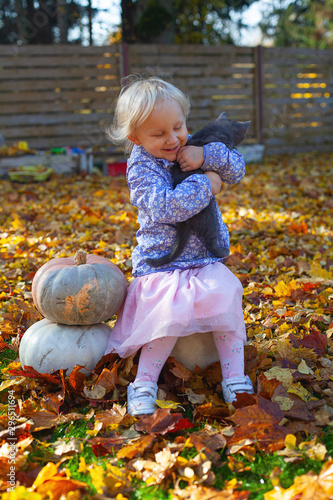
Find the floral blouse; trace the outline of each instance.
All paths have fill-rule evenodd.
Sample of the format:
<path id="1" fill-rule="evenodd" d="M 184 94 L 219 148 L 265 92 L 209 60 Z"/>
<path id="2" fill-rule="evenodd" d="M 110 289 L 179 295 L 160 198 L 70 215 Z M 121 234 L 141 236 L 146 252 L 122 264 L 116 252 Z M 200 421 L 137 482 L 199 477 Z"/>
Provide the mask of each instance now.
<path id="1" fill-rule="evenodd" d="M 138 215 L 139 229 L 136 236 L 138 244 L 132 254 L 133 276 L 140 276 L 155 272 L 204 266 L 210 263 L 224 260 L 211 254 L 197 237 L 192 234 L 185 248 L 179 257 L 171 263 L 157 268 L 152 267 L 144 261 L 148 258 L 158 258 L 168 253 L 172 247 L 175 240 L 176 224 L 186 220 L 199 212 L 208 205 L 213 197 L 220 228 L 219 241 L 220 246 L 229 247 L 229 233 L 212 192 L 210 182 L 206 175 L 194 174 L 186 179 L 174 189 L 170 170 L 173 163 L 163 159 L 157 159 L 150 154 L 141 146 L 135 146 L 127 163 L 127 180 L 130 191 L 131 204 L 138 208 Z M 242 155 L 235 149 L 230 151 L 223 143 L 210 143 L 204 147 L 204 163 L 201 170 L 209 170 L 217 172 L 223 182 L 230 184 L 238 183 L 243 177 L 245 173 L 245 163 Z"/>

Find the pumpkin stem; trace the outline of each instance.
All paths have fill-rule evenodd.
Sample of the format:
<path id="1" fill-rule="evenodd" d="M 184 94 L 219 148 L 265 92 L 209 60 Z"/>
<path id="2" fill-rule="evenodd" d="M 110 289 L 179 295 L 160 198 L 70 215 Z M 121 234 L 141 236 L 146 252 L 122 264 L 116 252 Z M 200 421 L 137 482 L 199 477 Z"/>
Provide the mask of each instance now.
<path id="1" fill-rule="evenodd" d="M 74 261 L 75 265 L 79 266 L 80 265 L 86 264 L 87 258 L 87 254 L 86 252 L 82 250 L 78 250 L 75 254 L 74 257 Z"/>

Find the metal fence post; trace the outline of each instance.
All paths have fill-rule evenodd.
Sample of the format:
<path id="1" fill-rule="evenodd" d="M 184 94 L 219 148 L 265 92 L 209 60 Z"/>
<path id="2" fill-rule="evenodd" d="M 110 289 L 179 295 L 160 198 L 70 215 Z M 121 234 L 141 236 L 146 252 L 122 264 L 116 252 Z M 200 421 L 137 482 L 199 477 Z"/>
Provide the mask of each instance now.
<path id="1" fill-rule="evenodd" d="M 120 46 L 120 56 L 119 60 L 120 66 L 120 77 L 121 79 L 125 79 L 129 74 L 129 69 L 128 64 L 129 66 L 128 59 L 128 45 L 125 41 Z"/>
<path id="2" fill-rule="evenodd" d="M 263 94 L 263 49 L 261 45 L 258 45 L 254 50 L 255 72 L 255 93 L 256 115 L 256 131 L 257 139 L 260 144 L 264 144 L 263 131 L 264 127 L 263 116 L 264 109 Z"/>

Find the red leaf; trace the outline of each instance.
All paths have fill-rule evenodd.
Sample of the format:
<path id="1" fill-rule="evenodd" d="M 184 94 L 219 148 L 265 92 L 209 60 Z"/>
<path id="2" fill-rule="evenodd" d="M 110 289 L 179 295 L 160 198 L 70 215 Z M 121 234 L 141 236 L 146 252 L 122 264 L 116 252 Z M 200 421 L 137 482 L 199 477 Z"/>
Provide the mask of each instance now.
<path id="1" fill-rule="evenodd" d="M 187 420 L 183 418 L 182 414 L 178 413 L 171 413 L 171 409 L 157 409 L 152 415 L 148 415 L 142 416 L 140 422 L 135 424 L 135 430 L 139 432 L 146 432 L 150 434 L 159 434 L 163 435 L 169 432 L 176 432 L 178 422 Z M 180 425 L 183 425 L 183 423 L 181 422 Z"/>
<path id="2" fill-rule="evenodd" d="M 1 336 L 0 337 L 0 352 L 9 348 L 11 347 L 3 340 Z"/>
<path id="3" fill-rule="evenodd" d="M 23 377 L 39 379 L 52 384 L 58 385 L 62 382 L 61 381 L 60 379 L 52 375 L 47 373 L 43 374 L 36 371 L 33 367 L 29 366 L 24 366 L 24 368 L 15 370 L 16 369 L 10 370 L 9 369 L 9 373 L 16 376 L 23 376 Z"/>
<path id="4" fill-rule="evenodd" d="M 299 342 L 305 347 L 309 349 L 313 349 L 316 354 L 320 356 L 324 356 L 326 353 L 326 349 L 328 340 L 325 334 L 322 334 L 319 332 L 314 328 L 312 328 L 311 334 L 303 337 L 302 339 L 299 339 Z"/>
<path id="5" fill-rule="evenodd" d="M 175 425 L 174 428 L 169 431 L 170 432 L 176 432 L 184 429 L 188 429 L 193 428 L 195 424 L 191 423 L 188 418 L 181 418 L 183 419 L 178 420 Z"/>
<path id="6" fill-rule="evenodd" d="M 317 288 L 318 286 L 318 284 L 316 283 L 312 283 L 306 282 L 308 283 L 304 283 L 302 287 L 303 291 L 311 291 Z"/>
<path id="7" fill-rule="evenodd" d="M 80 365 L 76 365 L 72 371 L 68 379 L 69 385 L 73 390 L 75 392 L 80 395 L 82 391 L 84 386 L 84 381 L 86 380 L 86 376 L 80 371 L 82 367 Z"/>
<path id="8" fill-rule="evenodd" d="M 104 456 L 111 453 L 111 451 L 109 451 L 104 447 L 100 444 L 95 444 L 92 446 L 92 450 L 95 456 L 97 457 Z"/>

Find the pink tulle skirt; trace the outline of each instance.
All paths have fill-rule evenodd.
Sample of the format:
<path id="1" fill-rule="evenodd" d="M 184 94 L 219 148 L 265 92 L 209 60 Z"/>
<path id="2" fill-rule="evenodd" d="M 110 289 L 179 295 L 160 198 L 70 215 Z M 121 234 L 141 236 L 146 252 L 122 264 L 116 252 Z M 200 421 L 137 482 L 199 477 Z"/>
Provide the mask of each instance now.
<path id="1" fill-rule="evenodd" d="M 167 336 L 186 336 L 196 332 L 205 332 L 218 331 L 225 332 L 232 331 L 246 343 L 246 333 L 242 309 L 242 286 L 239 280 L 226 266 L 219 262 L 215 262 L 204 267 L 170 271 L 158 272 L 135 278 L 129 287 L 126 299 L 119 312 L 117 320 L 110 336 L 106 353 L 116 352 L 122 357 L 127 357 L 152 340 Z"/>

